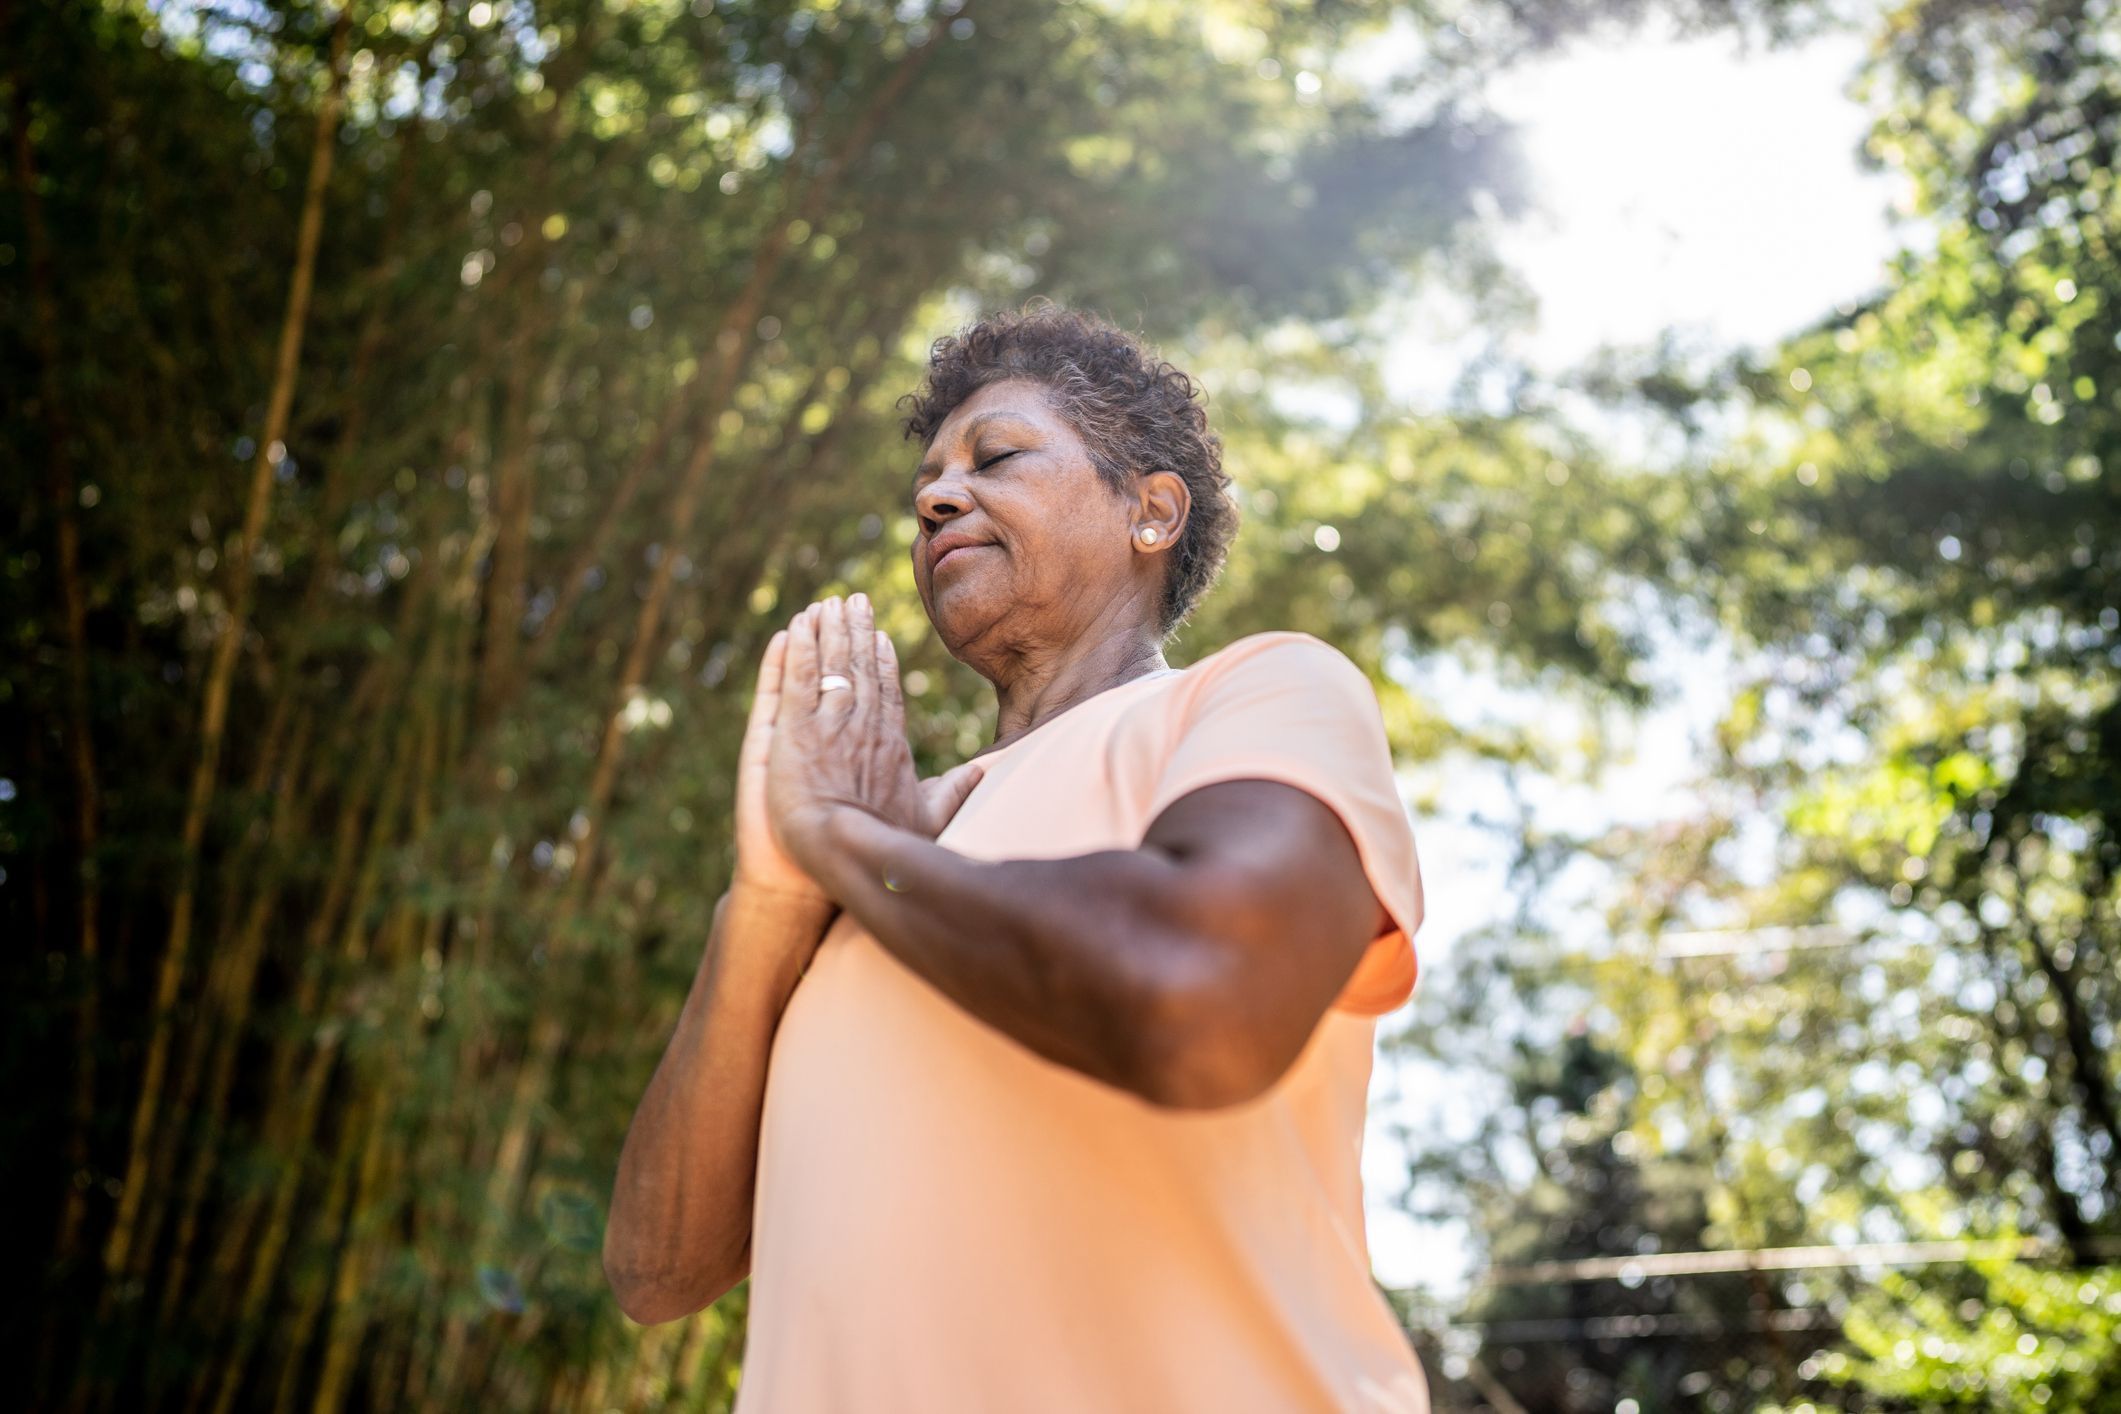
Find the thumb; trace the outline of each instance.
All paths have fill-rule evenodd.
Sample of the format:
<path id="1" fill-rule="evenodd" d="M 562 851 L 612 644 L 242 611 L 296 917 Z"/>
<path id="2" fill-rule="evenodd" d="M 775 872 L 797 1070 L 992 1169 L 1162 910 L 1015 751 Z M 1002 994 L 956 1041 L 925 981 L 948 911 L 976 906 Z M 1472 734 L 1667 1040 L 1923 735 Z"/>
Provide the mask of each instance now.
<path id="1" fill-rule="evenodd" d="M 978 762 L 965 762 L 929 782 L 929 808 L 932 825 L 937 833 L 952 819 L 983 777 L 985 766 Z"/>
<path id="2" fill-rule="evenodd" d="M 757 765 L 764 762 L 779 708 L 789 632 L 781 629 L 771 637 L 764 652 L 739 754 L 740 764 Z"/>

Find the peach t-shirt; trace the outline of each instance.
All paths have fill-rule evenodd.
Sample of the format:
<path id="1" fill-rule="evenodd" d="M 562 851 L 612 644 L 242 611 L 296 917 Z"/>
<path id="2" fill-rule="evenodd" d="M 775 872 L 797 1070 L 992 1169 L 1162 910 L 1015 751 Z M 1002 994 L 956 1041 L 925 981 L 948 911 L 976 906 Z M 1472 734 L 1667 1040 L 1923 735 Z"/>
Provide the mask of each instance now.
<path id="1" fill-rule="evenodd" d="M 1370 1275 L 1359 1168 L 1376 1018 L 1407 1000 L 1417 974 L 1411 940 L 1424 915 L 1417 853 L 1371 684 L 1343 653 L 1307 633 L 1272 631 L 1243 638 L 1187 667 L 1133 680 L 1084 700 L 986 756 L 984 777 L 939 840 L 961 854 L 988 859 L 1054 858 L 1137 846 L 1161 809 L 1213 781 L 1265 777 L 1309 790 L 1348 825 L 1376 893 L 1398 926 L 1375 940 L 1290 1070 L 1261 1097 L 1223 1110 L 1169 1111 L 1039 1056 L 949 1001 L 842 913 L 791 998 L 771 1049 L 758 1162 L 749 1330 L 737 1414 L 1194 1411 L 1427 1411 L 1426 1383 L 1410 1343 Z"/>

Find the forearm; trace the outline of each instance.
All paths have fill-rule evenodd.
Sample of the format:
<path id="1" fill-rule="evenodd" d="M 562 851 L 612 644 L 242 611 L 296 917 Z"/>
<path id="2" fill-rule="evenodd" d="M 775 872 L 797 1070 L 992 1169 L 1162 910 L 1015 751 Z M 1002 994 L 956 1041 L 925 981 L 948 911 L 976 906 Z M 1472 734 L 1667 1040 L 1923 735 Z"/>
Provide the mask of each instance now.
<path id="1" fill-rule="evenodd" d="M 836 819 L 825 886 L 888 951 L 971 1014 L 1048 1059 L 1134 1093 L 1149 1094 L 1171 1047 L 1182 1045 L 1187 998 L 1206 984 L 1204 950 L 1193 946 L 1200 920 L 1177 861 L 1148 850 L 1110 850 L 1067 858 L 993 861 L 973 859 L 853 810 Z"/>
<path id="2" fill-rule="evenodd" d="M 768 1055 L 776 1028 L 812 948 L 834 916 L 832 907 L 738 886 L 717 907 L 712 931 L 673 1035 L 634 1116 L 620 1157 L 604 1245 L 604 1268 L 624 1311 L 645 1323 L 674 1319 L 709 1304 L 745 1275 Z"/>

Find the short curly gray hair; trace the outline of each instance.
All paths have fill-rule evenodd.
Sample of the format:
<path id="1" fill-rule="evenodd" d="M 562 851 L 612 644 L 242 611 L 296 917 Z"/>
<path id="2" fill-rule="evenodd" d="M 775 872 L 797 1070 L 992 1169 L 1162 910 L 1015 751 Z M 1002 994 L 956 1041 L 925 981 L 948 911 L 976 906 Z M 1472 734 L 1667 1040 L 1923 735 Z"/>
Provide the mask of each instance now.
<path id="1" fill-rule="evenodd" d="M 1240 513 L 1222 466 L 1222 440 L 1208 427 L 1204 391 L 1185 373 L 1156 355 L 1144 342 L 1097 315 L 1034 300 L 1017 311 L 993 314 L 933 344 L 923 387 L 899 400 L 906 409 L 905 435 L 928 445 L 950 413 L 980 388 L 1019 376 L 1040 383 L 1085 442 L 1099 476 L 1121 493 L 1145 470 L 1170 470 L 1186 481 L 1191 508 L 1172 552 L 1159 617 L 1159 630 L 1167 637 L 1178 629 L 1219 575 L 1239 526 Z"/>

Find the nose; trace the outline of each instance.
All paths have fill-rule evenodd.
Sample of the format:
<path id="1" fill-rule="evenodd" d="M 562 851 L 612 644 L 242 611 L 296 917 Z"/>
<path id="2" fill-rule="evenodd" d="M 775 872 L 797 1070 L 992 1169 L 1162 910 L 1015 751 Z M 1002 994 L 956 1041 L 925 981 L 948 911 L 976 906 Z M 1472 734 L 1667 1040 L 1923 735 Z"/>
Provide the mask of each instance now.
<path id="1" fill-rule="evenodd" d="M 921 488 L 915 497 L 915 510 L 924 530 L 931 534 L 937 533 L 947 521 L 964 513 L 970 503 L 962 485 L 951 473 L 945 472 Z"/>

